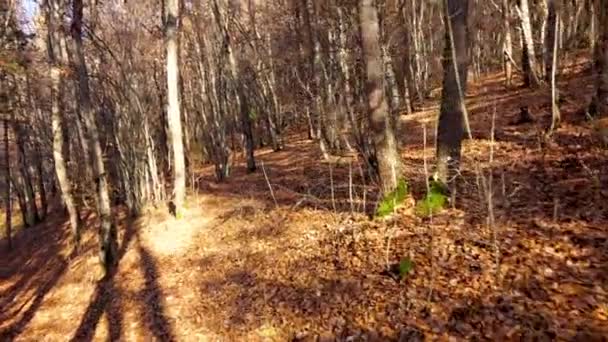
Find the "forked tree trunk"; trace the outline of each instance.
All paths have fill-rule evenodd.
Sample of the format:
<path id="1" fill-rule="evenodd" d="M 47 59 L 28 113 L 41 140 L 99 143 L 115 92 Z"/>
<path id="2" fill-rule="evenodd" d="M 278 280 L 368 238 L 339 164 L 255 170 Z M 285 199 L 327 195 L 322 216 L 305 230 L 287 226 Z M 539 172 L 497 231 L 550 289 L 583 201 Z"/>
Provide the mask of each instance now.
<path id="1" fill-rule="evenodd" d="M 382 191 L 386 193 L 396 188 L 401 170 L 401 164 L 394 129 L 394 120 L 390 114 L 385 94 L 383 64 L 381 52 L 378 14 L 373 0 L 359 0 L 359 17 L 363 55 L 366 73 L 366 86 L 368 115 L 372 138 L 375 146 L 378 165 L 378 172 Z"/>
<path id="2" fill-rule="evenodd" d="M 468 0 L 445 0 L 447 4 L 444 15 L 445 37 L 445 43 L 443 65 L 444 72 L 443 83 L 443 90 L 437 132 L 437 175 L 442 182 L 447 183 L 459 168 L 465 115 L 464 95 L 466 91 L 468 62 L 467 57 L 468 35 L 467 28 Z"/>
<path id="3" fill-rule="evenodd" d="M 116 228 L 113 221 L 110 203 L 108 184 L 108 178 L 103 160 L 103 155 L 93 106 L 90 91 L 87 68 L 85 60 L 82 36 L 82 25 L 83 7 L 82 0 L 73 0 L 72 26 L 71 31 L 74 45 L 75 57 L 75 67 L 78 78 L 78 87 L 79 101 L 81 110 L 89 137 L 89 151 L 93 166 L 92 168 L 94 179 L 96 184 L 97 210 L 100 220 L 99 240 L 100 246 L 99 254 L 102 264 L 107 272 L 115 263 L 117 256 Z"/>
<path id="4" fill-rule="evenodd" d="M 167 83 L 168 90 L 167 93 L 168 99 L 167 118 L 171 143 L 173 162 L 174 193 L 173 199 L 174 215 L 180 218 L 183 214 L 183 206 L 185 195 L 186 180 L 184 151 L 182 135 L 182 129 L 179 98 L 179 68 L 178 37 L 177 26 L 179 18 L 179 0 L 166 0 L 166 15 L 165 24 Z"/>

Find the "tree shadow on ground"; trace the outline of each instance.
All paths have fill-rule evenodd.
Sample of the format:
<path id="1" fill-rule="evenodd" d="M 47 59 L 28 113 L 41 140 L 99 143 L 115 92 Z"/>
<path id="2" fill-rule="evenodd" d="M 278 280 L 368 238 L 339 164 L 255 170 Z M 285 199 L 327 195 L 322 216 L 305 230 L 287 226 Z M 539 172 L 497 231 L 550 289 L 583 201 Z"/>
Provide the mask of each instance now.
<path id="1" fill-rule="evenodd" d="M 0 321 L 12 322 L 0 331 L 0 340 L 9 341 L 17 338 L 33 318 L 43 302 L 46 296 L 58 282 L 66 271 L 71 256 L 67 259 L 59 254 L 63 248 L 62 243 L 69 238 L 69 234 L 64 217 L 49 217 L 45 223 L 21 231 L 13 237 L 14 243 L 14 249 L 8 253 L 3 253 L 0 257 L 0 278 L 5 279 L 10 279 L 14 277 L 18 277 L 17 281 L 0 294 Z M 40 243 L 36 240 L 45 239 L 45 243 Z M 23 299 L 23 295 L 29 298 Z"/>
<path id="2" fill-rule="evenodd" d="M 123 339 L 123 308 L 121 303 L 123 294 L 120 288 L 115 282 L 116 275 L 119 271 L 119 264 L 132 243 L 136 243 L 136 249 L 140 257 L 140 266 L 145 279 L 144 288 L 136 295 L 141 305 L 142 321 L 156 341 L 175 341 L 169 320 L 165 315 L 164 301 L 158 280 L 159 273 L 153 256 L 145 249 L 140 240 L 139 232 L 142 227 L 142 221 L 137 218 L 129 218 L 124 225 L 125 229 L 118 253 L 117 264 L 108 275 L 98 282 L 92 299 L 84 314 L 76 331 L 71 341 L 92 340 L 98 325 L 104 312 L 109 321 L 109 339 L 114 341 Z"/>
<path id="3" fill-rule="evenodd" d="M 171 324 L 165 313 L 166 311 L 164 301 L 164 296 L 158 282 L 159 275 L 157 263 L 154 258 L 150 253 L 142 244 L 138 234 L 137 236 L 136 247 L 141 259 L 140 266 L 144 275 L 145 281 L 144 289 L 140 292 L 139 296 L 141 303 L 141 308 L 144 322 L 156 341 L 175 341 Z"/>
<path id="4" fill-rule="evenodd" d="M 116 264 L 105 277 L 98 281 L 93 297 L 84 314 L 71 340 L 74 341 L 89 341 L 93 339 L 98 324 L 105 311 L 108 318 L 109 324 L 109 338 L 113 341 L 121 339 L 122 331 L 122 324 L 121 293 L 120 289 L 115 286 L 114 279 L 120 262 L 127 250 L 132 240 L 135 233 L 134 218 L 128 218 L 124 224 L 119 224 L 118 227 L 124 226 L 125 230 L 117 255 L 117 259 Z"/>

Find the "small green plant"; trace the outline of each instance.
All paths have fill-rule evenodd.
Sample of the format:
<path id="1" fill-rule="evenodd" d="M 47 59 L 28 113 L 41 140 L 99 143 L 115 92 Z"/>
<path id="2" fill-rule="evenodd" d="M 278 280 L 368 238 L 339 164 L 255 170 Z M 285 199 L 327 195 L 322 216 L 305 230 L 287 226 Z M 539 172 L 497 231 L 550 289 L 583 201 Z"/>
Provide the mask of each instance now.
<path id="1" fill-rule="evenodd" d="M 447 186 L 440 181 L 433 179 L 430 183 L 430 191 L 426 195 L 424 199 L 418 203 L 415 210 L 417 215 L 423 217 L 428 217 L 435 214 L 439 213 L 444 208 L 448 201 L 448 194 L 449 192 Z"/>
<path id="2" fill-rule="evenodd" d="M 249 113 L 249 118 L 254 121 L 257 120 L 258 115 L 257 114 L 256 110 L 255 109 L 251 109 Z"/>
<path id="3" fill-rule="evenodd" d="M 394 190 L 387 194 L 385 194 L 380 202 L 376 211 L 376 217 L 382 218 L 387 216 L 391 214 L 395 211 L 396 207 L 404 202 L 408 194 L 408 189 L 407 182 L 403 179 L 398 182 L 397 186 Z"/>
<path id="4" fill-rule="evenodd" d="M 414 265 L 413 261 L 408 257 L 404 257 L 406 258 L 402 258 L 399 264 L 399 270 L 398 268 L 399 278 L 401 279 L 405 278 L 413 269 Z"/>

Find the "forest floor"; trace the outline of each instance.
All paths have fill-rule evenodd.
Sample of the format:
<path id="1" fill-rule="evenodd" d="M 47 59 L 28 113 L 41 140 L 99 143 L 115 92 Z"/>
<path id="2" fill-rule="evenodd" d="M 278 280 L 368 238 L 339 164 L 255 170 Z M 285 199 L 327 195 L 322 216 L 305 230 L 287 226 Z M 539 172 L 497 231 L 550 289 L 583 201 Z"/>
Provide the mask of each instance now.
<path id="1" fill-rule="evenodd" d="M 448 339 L 533 340 L 606 340 L 608 330 L 608 154 L 592 137 L 590 125 L 579 112 L 588 102 L 594 83 L 583 65 L 573 65 L 560 84 L 564 122 L 551 141 L 543 142 L 538 133 L 550 123 L 549 90 L 505 89 L 500 75 L 491 75 L 472 82 L 467 97 L 474 140 L 464 142 L 462 174 L 454 206 L 430 219 L 417 218 L 409 204 L 388 220 L 370 220 L 361 209 L 373 210 L 378 192 L 363 183 L 359 168 L 347 157 L 334 157 L 331 163 L 320 161 L 317 145 L 304 139 L 289 139 L 283 151 L 262 150 L 257 153 L 259 172 L 247 175 L 240 164 L 225 183 L 214 183 L 211 168 L 197 170 L 196 187 L 188 197 L 187 212 L 179 222 L 166 215 L 166 208 L 150 209 L 136 221 L 126 217 L 118 207 L 120 258 L 117 272 L 109 279 L 99 280 L 94 228 L 86 231 L 80 255 L 70 256 L 65 218 L 54 215 L 41 225 L 17 233 L 14 252 L 0 251 L 0 340 L 45 341 L 85 340 L 242 341 L 350 341 Z M 436 97 L 414 115 L 403 117 L 400 133 L 406 175 L 415 199 L 420 199 L 425 191 L 424 164 L 433 165 L 434 124 L 438 101 Z M 482 172 L 487 184 L 492 173 L 494 225 L 487 225 L 488 205 L 476 182 Z M 389 276 L 385 266 L 407 257 L 413 261 L 413 270 L 401 281 Z M 536 123 L 513 125 L 521 106 L 528 106 L 536 119 Z M 495 120 L 495 144 L 491 139 L 492 116 Z M 429 143 L 424 149 L 424 130 Z M 493 162 L 488 162 L 493 145 Z M 95 226 L 91 215 L 88 226 Z"/>

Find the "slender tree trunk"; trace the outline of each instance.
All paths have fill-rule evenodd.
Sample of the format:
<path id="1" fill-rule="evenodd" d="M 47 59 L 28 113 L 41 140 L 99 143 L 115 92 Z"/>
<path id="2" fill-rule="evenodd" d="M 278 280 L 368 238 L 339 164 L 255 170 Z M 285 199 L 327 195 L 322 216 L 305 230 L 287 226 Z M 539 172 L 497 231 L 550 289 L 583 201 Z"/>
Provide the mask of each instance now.
<path id="1" fill-rule="evenodd" d="M 548 14 L 547 25 L 549 25 L 547 35 L 546 50 L 551 52 L 546 54 L 549 55 L 545 63 L 551 65 L 547 69 L 547 73 L 549 73 L 549 79 L 551 83 L 552 120 L 551 126 L 549 130 L 550 135 L 559 127 L 561 120 L 561 115 L 558 102 L 557 76 L 558 62 L 557 64 L 558 52 L 558 43 L 560 27 L 560 12 L 555 2 L 560 0 L 549 0 L 548 7 Z M 552 41 L 552 46 L 549 42 L 550 38 Z"/>
<path id="2" fill-rule="evenodd" d="M 555 47 L 555 42 L 558 41 L 559 33 L 558 29 L 559 21 L 557 12 L 557 8 L 558 4 L 556 2 L 560 0 L 547 0 L 547 10 L 546 31 L 544 44 L 545 48 L 545 53 L 544 57 L 545 63 L 545 81 L 551 81 L 552 76 L 553 72 L 553 58 Z"/>
<path id="3" fill-rule="evenodd" d="M 108 184 L 108 178 L 103 160 L 103 155 L 94 110 L 91 99 L 87 68 L 85 60 L 82 36 L 82 25 L 83 7 L 82 0 L 73 0 L 72 26 L 71 31 L 74 45 L 75 57 L 75 67 L 78 78 L 78 90 L 80 107 L 84 118 L 86 129 L 89 135 L 89 151 L 93 164 L 93 174 L 96 183 L 97 203 L 97 211 L 101 222 L 101 226 L 99 231 L 100 247 L 99 255 L 102 263 L 107 272 L 115 263 L 117 256 L 116 228 L 113 221 L 110 203 Z"/>
<path id="4" fill-rule="evenodd" d="M 168 104 L 167 111 L 167 117 L 171 142 L 173 161 L 174 195 L 173 198 L 174 214 L 177 218 L 183 216 L 183 204 L 185 196 L 185 163 L 179 97 L 179 62 L 177 25 L 179 20 L 179 0 L 166 0 L 166 16 L 165 29 L 167 69 Z"/>
<path id="5" fill-rule="evenodd" d="M 228 23 L 222 16 L 217 0 L 213 0 L 213 6 L 217 25 L 222 33 L 225 48 L 225 52 L 228 58 L 231 76 L 232 86 L 236 96 L 237 104 L 240 115 L 241 130 L 244 137 L 248 172 L 254 172 L 256 168 L 254 153 L 254 147 L 251 120 L 249 113 L 249 104 L 246 97 L 244 85 L 239 78 L 238 68 L 232 46 L 232 40 L 228 30 Z"/>
<path id="6" fill-rule="evenodd" d="M 63 157 L 64 145 L 63 127 L 62 126 L 63 122 L 60 110 L 60 99 L 61 71 L 57 66 L 53 65 L 55 57 L 51 57 L 51 70 L 50 74 L 51 80 L 51 121 L 53 140 L 53 158 L 57 180 L 62 199 L 68 213 L 74 244 L 76 248 L 80 245 L 80 222 L 78 213 L 74 201 L 72 191 L 72 186 L 69 179 L 66 164 Z"/>
<path id="7" fill-rule="evenodd" d="M 404 23 L 403 42 L 403 58 L 401 61 L 401 67 L 403 70 L 402 74 L 403 92 L 403 96 L 406 108 L 407 114 L 411 114 L 414 110 L 414 104 L 413 97 L 415 93 L 415 86 L 413 83 L 412 60 L 411 53 L 411 33 L 413 25 L 409 25 L 406 3 L 402 3 L 408 0 L 402 0 L 399 5 L 402 9 L 400 15 Z"/>
<path id="8" fill-rule="evenodd" d="M 48 201 L 45 180 L 44 163 L 42 159 L 42 155 L 38 148 L 36 159 L 37 157 L 36 166 L 38 181 L 39 194 L 41 205 L 40 212 L 42 220 L 47 216 L 48 212 Z"/>
<path id="9" fill-rule="evenodd" d="M 373 0 L 359 0 L 359 16 L 363 56 L 366 70 L 366 85 L 368 113 L 371 132 L 377 154 L 378 170 L 382 191 L 386 193 L 396 188 L 401 172 L 401 164 L 394 129 L 394 121 L 389 112 L 387 101 L 385 94 L 383 65 L 380 42 L 380 33 L 377 9 Z"/>
<path id="10" fill-rule="evenodd" d="M 23 191 L 25 198 L 26 208 L 27 206 L 26 214 L 28 221 L 28 225 L 33 226 L 41 221 L 36 202 L 36 197 L 33 184 L 30 164 L 27 158 L 28 150 L 26 146 L 25 132 L 13 118 L 13 125 L 14 123 L 13 131 L 16 135 L 16 139 L 19 159 L 21 178 L 21 185 L 23 185 Z"/>
<path id="11" fill-rule="evenodd" d="M 459 169 L 465 114 L 464 93 L 466 92 L 468 60 L 467 52 L 468 40 L 467 24 L 468 0 L 445 0 L 447 4 L 444 17 L 445 34 L 443 91 L 437 133 L 437 173 L 441 181 L 447 184 L 455 172 Z"/>
<path id="12" fill-rule="evenodd" d="M 5 163 L 6 167 L 5 171 L 6 197 L 5 196 L 6 204 L 6 218 L 5 228 L 6 233 L 7 243 L 8 250 L 12 250 L 12 190 L 11 177 L 9 135 L 9 124 L 7 118 L 4 121 L 4 136 L 5 158 Z"/>
<path id="13" fill-rule="evenodd" d="M 522 67 L 524 74 L 524 82 L 525 86 L 534 88 L 539 86 L 540 83 L 537 72 L 536 59 L 533 39 L 532 28 L 530 20 L 530 15 L 529 11 L 528 0 L 518 0 L 519 5 L 518 12 L 520 19 L 523 45 L 522 54 Z"/>
<path id="14" fill-rule="evenodd" d="M 26 198 L 24 190 L 23 181 L 19 172 L 15 173 L 12 173 L 12 177 L 11 181 L 16 194 L 19 206 L 19 210 L 21 213 L 23 223 L 23 227 L 27 228 L 31 227 L 31 217 L 29 213 L 29 209 Z"/>
<path id="15" fill-rule="evenodd" d="M 511 16 L 511 9 L 509 5 L 509 0 L 503 0 L 502 4 L 503 22 L 504 37 L 503 46 L 503 62 L 505 75 L 506 85 L 509 88 L 512 84 L 512 80 L 513 74 L 511 61 L 512 55 L 512 45 L 511 26 L 510 22 Z"/>

